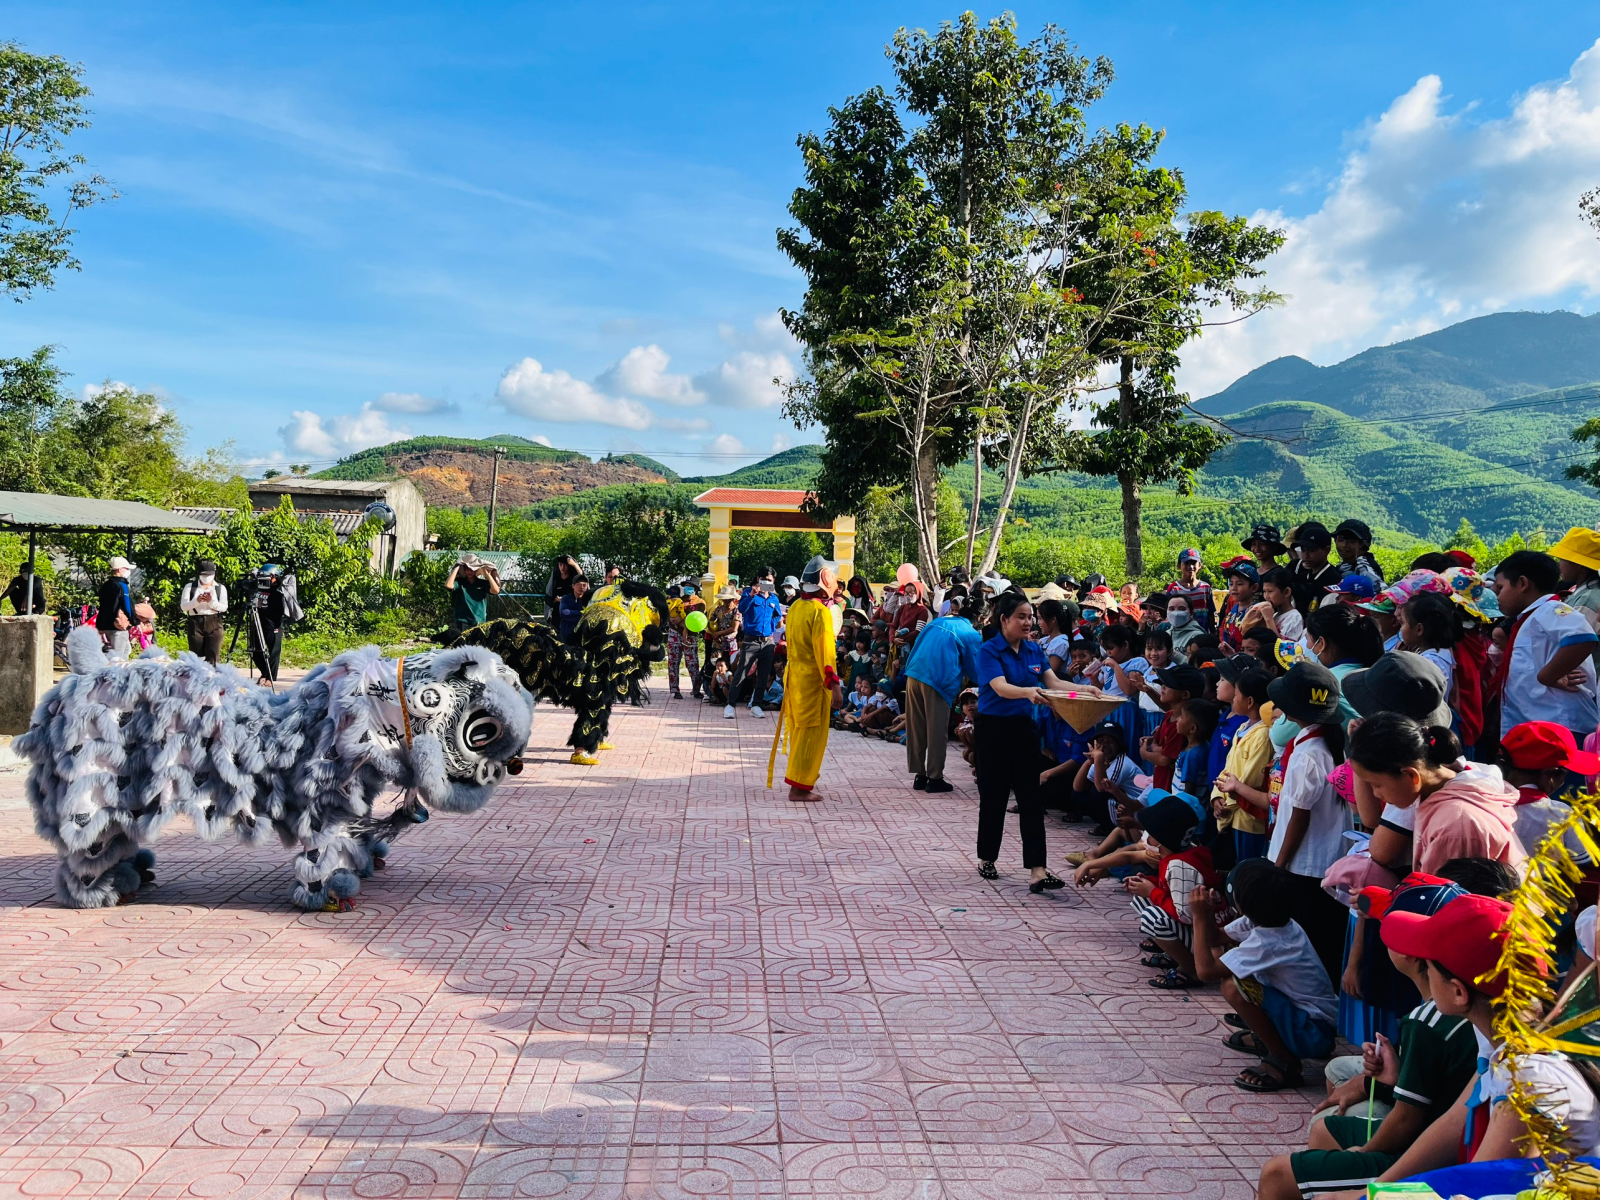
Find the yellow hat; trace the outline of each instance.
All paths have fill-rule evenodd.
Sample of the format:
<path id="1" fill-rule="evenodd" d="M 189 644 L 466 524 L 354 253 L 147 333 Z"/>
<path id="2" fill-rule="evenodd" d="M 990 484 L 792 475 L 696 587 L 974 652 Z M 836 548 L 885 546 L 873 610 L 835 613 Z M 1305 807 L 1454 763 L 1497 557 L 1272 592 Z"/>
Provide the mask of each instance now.
<path id="1" fill-rule="evenodd" d="M 1556 558 L 1572 562 L 1593 570 L 1600 570 L 1600 534 L 1594 530 L 1581 527 L 1573 527 L 1560 541 L 1550 548 L 1549 553 Z"/>

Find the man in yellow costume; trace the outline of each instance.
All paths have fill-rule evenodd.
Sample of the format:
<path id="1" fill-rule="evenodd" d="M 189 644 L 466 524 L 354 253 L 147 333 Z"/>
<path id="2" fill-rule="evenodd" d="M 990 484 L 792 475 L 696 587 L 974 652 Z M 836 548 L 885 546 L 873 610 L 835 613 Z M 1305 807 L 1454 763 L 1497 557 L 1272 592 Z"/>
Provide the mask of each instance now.
<path id="1" fill-rule="evenodd" d="M 801 577 L 800 596 L 789 608 L 786 620 L 787 656 L 782 705 L 769 763 L 768 787 L 772 786 L 775 762 L 780 745 L 786 749 L 785 783 L 789 785 L 789 800 L 804 802 L 823 798 L 815 791 L 830 730 L 830 712 L 842 703 L 840 683 L 836 668 L 836 630 L 833 610 L 829 604 L 837 587 L 836 564 L 817 555 L 807 564 Z"/>

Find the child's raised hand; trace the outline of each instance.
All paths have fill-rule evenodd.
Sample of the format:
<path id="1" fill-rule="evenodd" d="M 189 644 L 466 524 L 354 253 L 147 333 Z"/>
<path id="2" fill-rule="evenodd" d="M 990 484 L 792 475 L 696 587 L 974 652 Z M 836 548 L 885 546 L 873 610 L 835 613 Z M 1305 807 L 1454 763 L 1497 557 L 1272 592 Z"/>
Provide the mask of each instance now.
<path id="1" fill-rule="evenodd" d="M 1204 917 L 1209 918 L 1215 910 L 1215 905 L 1212 890 L 1201 884 L 1192 890 L 1189 899 L 1191 911 L 1198 917 Z"/>

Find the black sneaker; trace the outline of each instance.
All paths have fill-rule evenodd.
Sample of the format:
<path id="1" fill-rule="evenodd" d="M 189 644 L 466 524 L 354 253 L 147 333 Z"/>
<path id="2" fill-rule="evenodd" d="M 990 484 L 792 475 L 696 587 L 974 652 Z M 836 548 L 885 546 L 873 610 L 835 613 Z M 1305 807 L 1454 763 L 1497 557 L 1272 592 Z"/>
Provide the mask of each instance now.
<path id="1" fill-rule="evenodd" d="M 929 782 L 927 775 L 921 773 L 917 773 L 914 778 L 913 785 L 914 790 L 927 790 Z"/>
<path id="2" fill-rule="evenodd" d="M 924 790 L 930 793 L 944 793 L 953 791 L 953 785 L 941 778 L 937 779 L 931 779 L 927 781 Z"/>

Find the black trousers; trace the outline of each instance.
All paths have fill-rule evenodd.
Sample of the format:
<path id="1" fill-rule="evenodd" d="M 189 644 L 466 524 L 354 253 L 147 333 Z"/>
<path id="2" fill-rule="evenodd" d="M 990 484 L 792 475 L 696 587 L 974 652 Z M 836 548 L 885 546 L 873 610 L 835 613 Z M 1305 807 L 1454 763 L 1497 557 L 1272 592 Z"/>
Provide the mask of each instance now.
<path id="1" fill-rule="evenodd" d="M 1016 795 L 1025 868 L 1046 867 L 1047 859 L 1042 798 L 1039 782 L 1039 736 L 1032 718 L 979 714 L 975 723 L 979 817 L 976 854 L 981 861 L 995 861 L 1001 847 L 1009 798 Z"/>
<path id="2" fill-rule="evenodd" d="M 223 617 L 219 614 L 188 616 L 187 621 L 188 650 L 202 657 L 214 667 L 218 664 L 224 632 Z"/>
<path id="3" fill-rule="evenodd" d="M 776 646 L 770 638 L 751 638 L 741 642 L 739 653 L 733 667 L 735 692 L 742 695 L 752 666 L 754 683 L 748 702 L 752 706 L 760 705 L 770 685 Z M 736 702 L 730 697 L 730 703 Z"/>
<path id="4" fill-rule="evenodd" d="M 1302 928 L 1337 991 L 1345 963 L 1345 940 L 1350 910 L 1322 889 L 1320 878 L 1291 874 L 1291 916 Z"/>
<path id="5" fill-rule="evenodd" d="M 261 628 L 262 639 L 258 639 L 252 628 L 249 640 L 251 661 L 261 676 L 273 682 L 277 681 L 283 637 L 281 629 L 263 624 Z"/>

